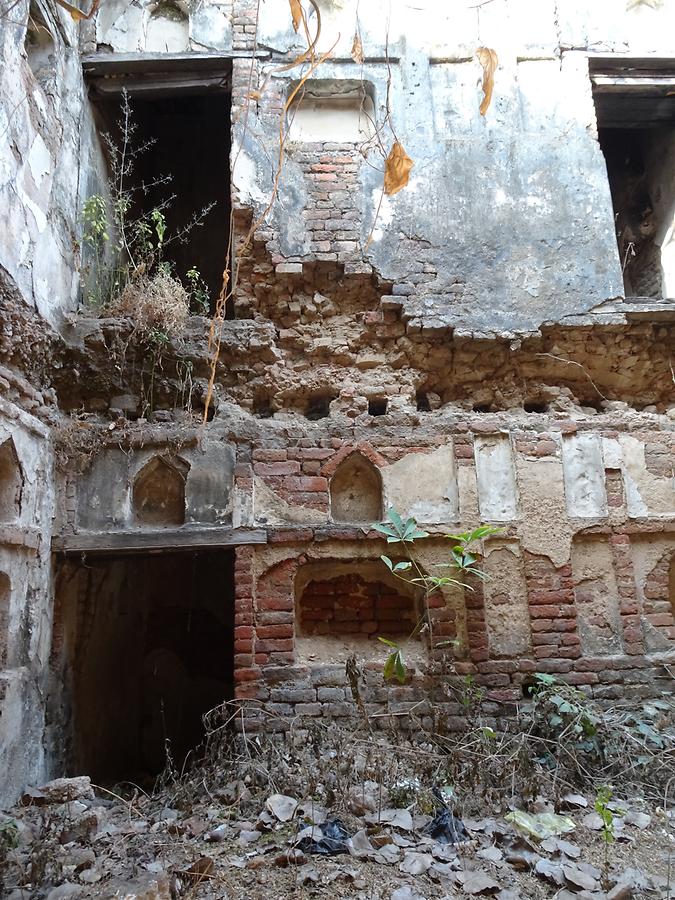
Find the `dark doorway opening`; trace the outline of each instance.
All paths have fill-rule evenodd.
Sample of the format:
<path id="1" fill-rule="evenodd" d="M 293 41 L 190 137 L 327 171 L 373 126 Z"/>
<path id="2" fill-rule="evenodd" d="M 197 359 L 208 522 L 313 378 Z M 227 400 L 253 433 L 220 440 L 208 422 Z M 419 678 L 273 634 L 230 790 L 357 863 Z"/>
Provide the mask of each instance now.
<path id="1" fill-rule="evenodd" d="M 216 76 L 198 72 L 174 73 L 169 80 L 165 73 L 150 72 L 141 76 L 119 74 L 117 78 L 92 79 L 92 94 L 100 132 L 108 135 L 118 149 L 124 142 L 122 110 L 125 90 L 131 110 L 131 134 L 127 133 L 127 144 L 135 155 L 128 185 L 134 203 L 127 217 L 131 221 L 160 209 L 166 220 L 166 239 L 162 252 L 162 261 L 171 264 L 173 272 L 192 295 L 193 312 L 204 314 L 213 312 L 221 289 L 228 251 L 231 205 L 230 162 L 231 126 L 231 74 L 229 61 L 220 60 L 227 72 Z M 195 282 L 194 270 L 198 271 L 203 282 Z"/>
<path id="2" fill-rule="evenodd" d="M 112 783 L 125 780 L 145 781 L 161 772 L 167 763 L 167 749 L 179 770 L 204 739 L 203 714 L 233 696 L 234 563 L 232 551 L 162 552 L 154 555 L 100 556 L 76 562 L 68 561 L 60 574 L 55 637 L 59 659 L 53 661 L 62 674 L 61 720 L 70 744 L 66 766 L 73 774 L 85 772 L 97 783 Z"/>

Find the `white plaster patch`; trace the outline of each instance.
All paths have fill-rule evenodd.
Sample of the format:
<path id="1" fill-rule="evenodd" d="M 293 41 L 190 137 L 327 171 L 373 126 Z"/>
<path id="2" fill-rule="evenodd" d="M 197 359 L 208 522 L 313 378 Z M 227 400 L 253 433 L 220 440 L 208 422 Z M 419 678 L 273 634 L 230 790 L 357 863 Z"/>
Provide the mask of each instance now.
<path id="1" fill-rule="evenodd" d="M 607 516 L 607 502 L 604 477 L 604 467 L 601 441 L 599 435 L 587 433 L 578 433 L 570 435 L 565 435 L 562 440 L 562 455 L 567 513 L 572 517 L 591 518 Z"/>
<path id="2" fill-rule="evenodd" d="M 458 491 L 453 448 L 451 444 L 429 453 L 410 453 L 390 466 L 381 469 L 386 506 L 393 506 L 401 515 L 413 517 L 423 524 L 444 524 L 458 521 L 459 515 Z"/>
<path id="3" fill-rule="evenodd" d="M 52 167 L 52 158 L 46 145 L 41 136 L 37 134 L 30 149 L 27 159 L 27 164 L 30 170 L 34 183 L 39 190 L 42 186 L 43 182 L 50 172 Z"/>
<path id="4" fill-rule="evenodd" d="M 256 162 L 241 148 L 237 153 L 232 178 L 233 184 L 239 195 L 240 202 L 244 204 L 251 201 L 264 205 L 267 201 L 267 196 L 260 187 Z"/>
<path id="5" fill-rule="evenodd" d="M 663 518 L 675 515 L 675 477 L 660 477 L 649 472 L 645 463 L 645 448 L 643 443 L 630 435 L 621 435 L 619 441 L 623 451 L 624 466 L 623 470 L 628 514 L 633 518 L 649 516 Z"/>
<path id="6" fill-rule="evenodd" d="M 380 241 L 393 220 L 394 216 L 394 205 L 391 199 L 383 193 L 381 188 L 376 188 L 371 193 L 371 206 L 372 210 L 377 212 L 377 218 L 374 226 L 372 232 L 371 240 L 375 242 Z"/>
<path id="7" fill-rule="evenodd" d="M 480 514 L 484 520 L 496 522 L 505 522 L 514 520 L 518 514 L 518 501 L 512 449 L 509 436 L 496 436 L 476 437 L 474 443 Z"/>

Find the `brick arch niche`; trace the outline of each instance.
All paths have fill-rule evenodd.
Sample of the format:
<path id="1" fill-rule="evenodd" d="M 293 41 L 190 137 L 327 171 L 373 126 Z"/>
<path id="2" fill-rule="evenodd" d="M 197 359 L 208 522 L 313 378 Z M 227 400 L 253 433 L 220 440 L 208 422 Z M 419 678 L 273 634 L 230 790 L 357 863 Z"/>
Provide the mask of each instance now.
<path id="1" fill-rule="evenodd" d="M 333 522 L 349 524 L 369 524 L 381 521 L 383 515 L 382 508 L 382 481 L 379 471 L 365 456 L 355 451 L 345 458 L 337 468 L 330 481 L 330 509 Z"/>
<path id="2" fill-rule="evenodd" d="M 307 563 L 298 570 L 295 583 L 295 616 L 296 650 L 298 657 L 311 659 L 316 654 L 332 659 L 331 654 L 341 659 L 344 651 L 356 651 L 381 657 L 385 649 L 377 637 L 401 641 L 408 640 L 423 613 L 421 592 L 390 575 L 381 560 L 327 560 Z M 417 646 L 422 654 L 427 651 L 418 633 L 410 643 Z"/>
<path id="3" fill-rule="evenodd" d="M 185 483 L 189 467 L 183 460 L 177 458 L 169 460 L 157 455 L 139 471 L 134 481 L 133 490 L 133 503 L 134 517 L 137 524 L 149 526 L 178 526 L 185 523 Z"/>

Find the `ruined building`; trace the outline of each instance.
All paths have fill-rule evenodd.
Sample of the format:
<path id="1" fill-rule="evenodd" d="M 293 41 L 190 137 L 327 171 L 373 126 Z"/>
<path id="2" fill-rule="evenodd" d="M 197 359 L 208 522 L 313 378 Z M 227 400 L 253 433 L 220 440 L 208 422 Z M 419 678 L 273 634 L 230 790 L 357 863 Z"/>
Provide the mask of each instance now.
<path id="1" fill-rule="evenodd" d="M 255 732 L 263 703 L 282 730 L 298 716 L 342 722 L 359 716 L 344 663 L 355 652 L 362 701 L 375 722 L 402 728 L 463 726 L 451 679 L 470 675 L 487 693 L 486 712 L 496 723 L 512 714 L 536 671 L 555 674 L 607 701 L 654 697 L 672 687 L 675 659 L 675 8 L 674 0 L 368 0 L 303 0 L 304 22 L 289 0 L 105 0 L 75 16 L 54 0 L 1 0 L 0 115 L 0 795 L 10 801 L 30 781 L 83 771 L 102 781 L 162 770 L 167 736 L 178 759 L 201 740 L 201 714 L 225 700 L 245 700 L 247 729 Z M 122 235 L 106 232 L 120 145 L 133 150 L 134 209 L 123 213 L 145 224 L 146 249 L 193 221 L 181 240 L 165 244 L 166 277 L 176 290 L 198 268 L 201 310 L 170 332 L 137 320 L 151 286 L 143 264 L 134 271 L 137 306 L 101 303 L 126 251 Z M 418 591 L 391 575 L 379 558 L 387 546 L 372 526 L 393 508 L 432 534 L 419 544 L 420 565 L 430 572 L 449 557 L 446 534 L 488 523 L 501 527 L 482 547 L 489 580 L 470 589 L 451 585 L 424 611 Z M 405 684 L 383 682 L 384 636 L 402 642 L 425 615 L 431 624 L 406 645 L 409 670 Z M 383 190 L 384 161 L 397 141 L 413 163 L 405 187 Z"/>

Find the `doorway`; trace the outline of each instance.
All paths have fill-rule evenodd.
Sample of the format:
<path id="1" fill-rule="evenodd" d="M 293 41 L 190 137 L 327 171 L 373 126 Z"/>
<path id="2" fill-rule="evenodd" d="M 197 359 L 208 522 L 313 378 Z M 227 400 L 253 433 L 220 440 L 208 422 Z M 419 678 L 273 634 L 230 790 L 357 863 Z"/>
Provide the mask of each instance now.
<path id="1" fill-rule="evenodd" d="M 234 563 L 232 550 L 172 552 L 121 556 L 87 556 L 85 560 L 67 561 L 60 573 L 55 634 L 57 679 L 61 669 L 60 728 L 67 742 L 66 768 L 74 774 L 88 773 L 94 782 L 106 784 L 125 780 L 144 782 L 162 772 L 169 760 L 179 769 L 197 755 L 204 736 L 203 714 L 233 696 Z"/>

